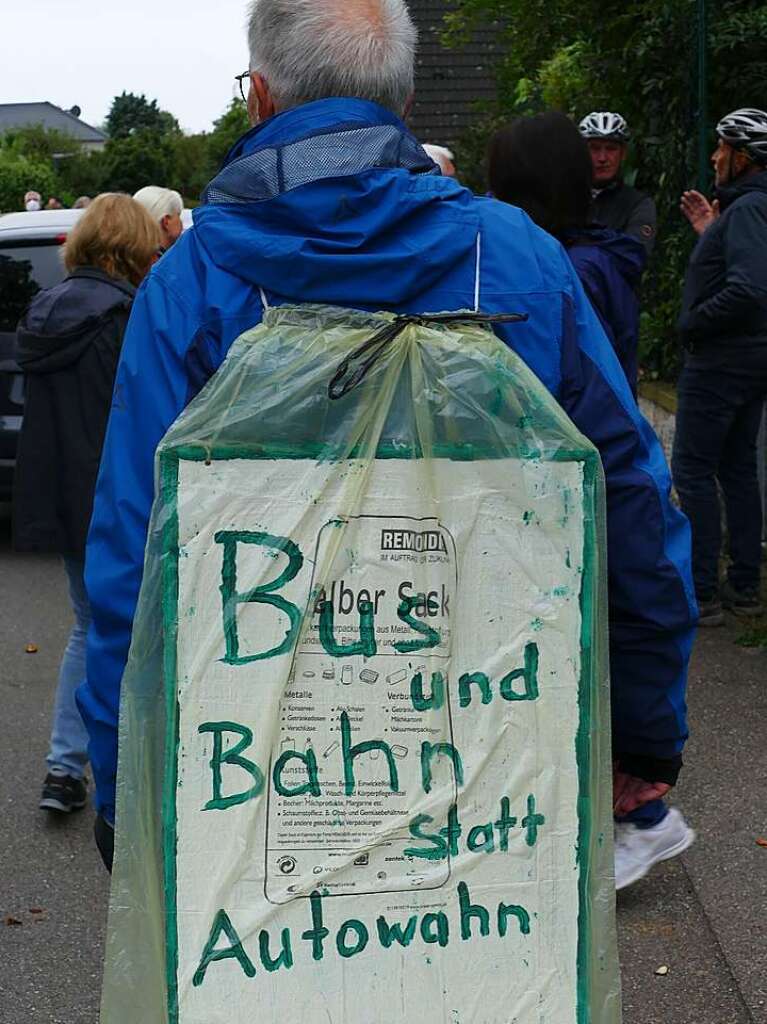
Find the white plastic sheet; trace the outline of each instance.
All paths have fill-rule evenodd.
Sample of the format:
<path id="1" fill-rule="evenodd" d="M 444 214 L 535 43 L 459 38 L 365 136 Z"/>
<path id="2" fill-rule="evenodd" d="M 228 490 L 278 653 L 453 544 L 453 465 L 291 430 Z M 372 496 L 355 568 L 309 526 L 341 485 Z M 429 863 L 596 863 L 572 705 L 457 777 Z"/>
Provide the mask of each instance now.
<path id="1" fill-rule="evenodd" d="M 223 368 L 172 429 L 158 451 L 159 484 L 140 606 L 123 699 L 117 845 L 103 1020 L 244 1024 L 254 1019 L 363 1024 L 392 1020 L 461 1024 L 615 1024 L 621 1015 L 614 942 L 601 483 L 599 459 L 532 375 L 489 331 L 473 326 L 409 326 L 383 349 L 358 385 L 334 402 L 327 394 L 333 370 L 386 320 L 337 310 L 281 308 L 235 345 Z"/>

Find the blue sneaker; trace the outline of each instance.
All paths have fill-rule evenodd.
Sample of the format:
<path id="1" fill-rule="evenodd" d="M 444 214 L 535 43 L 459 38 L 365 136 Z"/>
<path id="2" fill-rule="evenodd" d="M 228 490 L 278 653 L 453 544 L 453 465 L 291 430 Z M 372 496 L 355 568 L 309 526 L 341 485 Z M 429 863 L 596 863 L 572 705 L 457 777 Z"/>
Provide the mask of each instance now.
<path id="1" fill-rule="evenodd" d="M 49 772 L 44 781 L 39 808 L 64 814 L 84 808 L 87 802 L 86 780 L 75 778 L 69 775 L 55 772 Z"/>

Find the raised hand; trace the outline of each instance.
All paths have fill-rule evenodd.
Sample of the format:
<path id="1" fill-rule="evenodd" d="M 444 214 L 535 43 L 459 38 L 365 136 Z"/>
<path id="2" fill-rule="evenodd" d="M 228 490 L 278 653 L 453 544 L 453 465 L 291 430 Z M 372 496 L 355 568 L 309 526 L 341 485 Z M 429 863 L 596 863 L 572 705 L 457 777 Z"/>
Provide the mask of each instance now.
<path id="1" fill-rule="evenodd" d="M 719 201 L 715 200 L 711 204 L 706 197 L 696 190 L 690 190 L 683 193 L 680 204 L 680 209 L 698 235 L 702 234 L 719 215 Z"/>

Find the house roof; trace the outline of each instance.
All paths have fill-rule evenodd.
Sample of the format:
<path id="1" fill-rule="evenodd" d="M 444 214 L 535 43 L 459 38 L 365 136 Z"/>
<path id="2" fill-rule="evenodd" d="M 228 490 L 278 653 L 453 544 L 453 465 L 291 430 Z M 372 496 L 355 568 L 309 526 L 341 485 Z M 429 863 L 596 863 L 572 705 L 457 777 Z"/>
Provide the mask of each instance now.
<path id="1" fill-rule="evenodd" d="M 415 103 L 409 119 L 409 126 L 422 141 L 452 145 L 477 118 L 477 101 L 494 101 L 496 97 L 494 67 L 501 55 L 496 24 L 488 23 L 478 28 L 468 43 L 461 47 L 448 49 L 442 45 L 440 37 L 444 30 L 444 17 L 454 5 L 448 0 L 409 0 L 409 8 L 419 32 L 416 78 Z"/>
<path id="2" fill-rule="evenodd" d="M 68 111 L 62 109 L 49 102 L 40 102 L 36 103 L 18 103 L 0 104 L 0 132 L 31 125 L 41 125 L 47 129 L 53 129 L 67 134 L 82 142 L 97 143 L 106 142 L 107 136 L 102 132 L 86 123 Z"/>

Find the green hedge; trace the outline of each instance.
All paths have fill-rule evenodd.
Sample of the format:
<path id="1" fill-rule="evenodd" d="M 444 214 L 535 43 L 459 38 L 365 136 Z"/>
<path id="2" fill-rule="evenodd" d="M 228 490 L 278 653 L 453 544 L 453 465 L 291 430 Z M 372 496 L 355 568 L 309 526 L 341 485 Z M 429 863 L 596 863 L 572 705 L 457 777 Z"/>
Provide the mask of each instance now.
<path id="1" fill-rule="evenodd" d="M 637 186 L 653 194 L 659 207 L 659 243 L 645 279 L 640 356 L 649 376 L 674 376 L 680 358 L 675 329 L 684 272 L 695 238 L 678 211 L 681 191 L 696 184 L 699 117 L 697 111 L 697 52 L 699 0 L 517 0 L 458 0 L 445 22 L 445 41 L 458 45 L 476 24 L 495 20 L 502 57 L 497 67 L 498 103 L 477 108 L 477 122 L 458 147 L 463 169 L 470 168 L 469 181 L 476 189 L 483 189 L 484 148 L 490 131 L 513 116 L 554 107 L 579 118 L 592 109 L 618 110 L 628 119 L 635 138 L 631 156 Z M 706 125 L 711 150 L 715 144 L 714 126 L 719 117 L 735 107 L 767 105 L 767 4 L 740 0 L 715 5 L 708 0 L 709 12 L 707 85 L 710 115 Z"/>

